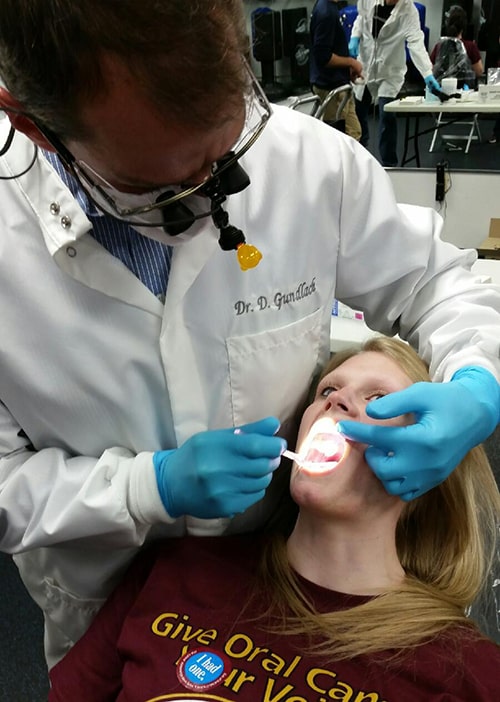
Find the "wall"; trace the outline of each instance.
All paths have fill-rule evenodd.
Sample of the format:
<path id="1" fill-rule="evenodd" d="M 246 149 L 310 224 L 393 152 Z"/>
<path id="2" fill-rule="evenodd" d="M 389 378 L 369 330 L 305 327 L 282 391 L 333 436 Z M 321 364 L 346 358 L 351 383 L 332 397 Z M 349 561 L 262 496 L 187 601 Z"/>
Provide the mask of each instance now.
<path id="1" fill-rule="evenodd" d="M 451 186 L 442 204 L 435 201 L 436 174 L 434 169 L 401 169 L 386 169 L 392 181 L 398 202 L 434 207 L 444 218 L 443 239 L 463 248 L 471 247 L 476 249 L 488 235 L 491 218 L 500 218 L 500 174 L 491 172 L 465 171 L 451 172 Z"/>
<path id="2" fill-rule="evenodd" d="M 441 33 L 441 24 L 444 0 L 428 0 L 422 3 L 426 8 L 426 26 L 429 27 L 430 32 L 429 39 L 429 50 L 432 50 L 435 44 L 439 41 Z"/>

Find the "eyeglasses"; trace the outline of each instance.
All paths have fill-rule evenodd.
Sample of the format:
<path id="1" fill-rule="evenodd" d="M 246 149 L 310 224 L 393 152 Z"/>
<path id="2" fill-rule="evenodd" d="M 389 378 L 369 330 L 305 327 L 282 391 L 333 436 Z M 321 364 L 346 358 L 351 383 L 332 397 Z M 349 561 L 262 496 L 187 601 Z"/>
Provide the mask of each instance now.
<path id="1" fill-rule="evenodd" d="M 245 97 L 245 123 L 239 139 L 228 154 L 212 165 L 212 173 L 201 183 L 189 186 L 176 185 L 166 186 L 138 195 L 120 192 L 109 183 L 84 161 L 76 159 L 55 134 L 42 125 L 36 124 L 40 131 L 54 148 L 67 168 L 75 178 L 92 203 L 101 211 L 129 224 L 150 227 L 164 226 L 165 220 L 165 211 L 169 208 L 177 212 L 182 212 L 178 205 L 180 201 L 195 193 L 205 194 L 205 190 L 209 191 L 212 184 L 220 182 L 222 175 L 236 166 L 239 159 L 244 155 L 260 136 L 273 111 L 265 94 L 245 59 L 242 59 L 248 79 Z M 210 209 L 189 216 L 189 224 L 196 220 L 214 213 L 211 206 Z M 200 209 L 200 203 L 190 209 L 196 211 Z M 177 222 L 182 225 L 182 214 Z"/>

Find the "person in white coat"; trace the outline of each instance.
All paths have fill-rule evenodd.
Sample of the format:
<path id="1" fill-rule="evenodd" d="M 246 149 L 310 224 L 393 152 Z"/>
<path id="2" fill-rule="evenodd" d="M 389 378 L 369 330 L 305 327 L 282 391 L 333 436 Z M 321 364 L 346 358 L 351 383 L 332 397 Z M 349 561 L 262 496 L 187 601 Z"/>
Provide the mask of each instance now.
<path id="1" fill-rule="evenodd" d="M 385 166 L 398 166 L 397 143 L 397 121 L 395 115 L 384 110 L 385 105 L 396 98 L 403 85 L 407 68 L 406 43 L 413 63 L 424 79 L 426 85 L 439 89 L 439 84 L 433 76 L 432 65 L 424 41 L 424 35 L 421 29 L 418 12 L 412 0 L 358 0 L 357 7 L 358 13 L 352 28 L 349 50 L 352 57 L 359 57 L 364 69 L 364 83 L 358 82 L 354 89 L 358 116 L 362 127 L 361 143 L 367 147 L 369 138 L 368 115 L 372 101 L 378 103 L 379 115 L 378 145 L 381 162 Z"/>
<path id="2" fill-rule="evenodd" d="M 358 143 L 318 121 L 282 106 L 271 108 L 244 58 L 248 46 L 241 0 L 124 0 L 118 4 L 109 0 L 3 0 L 0 6 L 0 105 L 9 117 L 0 121 L 0 549 L 13 554 L 28 591 L 44 611 L 46 659 L 50 667 L 77 641 L 139 547 L 160 535 L 217 534 L 253 530 L 273 511 L 282 470 L 276 470 L 287 441 L 295 441 L 293 420 L 312 379 L 329 355 L 333 298 L 363 311 L 371 328 L 407 339 L 430 364 L 433 380 L 369 403 L 370 417 L 386 418 L 414 412 L 417 420 L 401 437 L 389 428 L 344 421 L 344 435 L 369 445 L 365 457 L 388 491 L 409 501 L 443 481 L 470 448 L 484 440 L 497 426 L 500 410 L 500 292 L 469 271 L 477 255 L 440 240 L 442 220 L 435 210 L 397 205 L 390 181 L 378 162 Z"/>

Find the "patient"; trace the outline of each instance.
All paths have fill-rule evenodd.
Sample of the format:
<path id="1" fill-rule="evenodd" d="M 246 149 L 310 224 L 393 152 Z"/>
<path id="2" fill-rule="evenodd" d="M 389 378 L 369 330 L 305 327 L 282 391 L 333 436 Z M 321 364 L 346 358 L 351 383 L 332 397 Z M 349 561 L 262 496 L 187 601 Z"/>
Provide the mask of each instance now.
<path id="1" fill-rule="evenodd" d="M 462 39 L 467 27 L 468 21 L 467 14 L 462 7 L 455 5 L 448 12 L 445 30 L 445 34 L 433 49 L 430 56 L 433 67 L 433 74 L 440 81 L 448 76 L 457 78 L 459 89 L 466 83 L 470 89 L 476 86 L 477 78 L 482 75 L 484 70 L 480 52 L 475 40 Z"/>
<path id="2" fill-rule="evenodd" d="M 479 594 L 492 565 L 500 506 L 499 492 L 482 448 L 474 448 L 443 484 L 409 503 L 388 494 L 364 460 L 364 445 L 343 441 L 335 432 L 335 422 L 346 418 L 375 423 L 364 413 L 368 401 L 429 378 L 427 370 L 412 349 L 402 342 L 377 336 L 358 351 L 335 355 L 302 418 L 297 447 L 306 464 L 292 467 L 289 491 L 298 508 L 274 533 L 207 538 L 182 538 L 159 542 L 137 558 L 125 578 L 80 641 L 51 672 L 50 702 L 172 701 L 317 702 L 340 700 L 347 702 L 498 702 L 500 698 L 500 649 L 478 631 L 464 613 Z M 399 430 L 414 421 L 412 415 L 384 421 Z"/>

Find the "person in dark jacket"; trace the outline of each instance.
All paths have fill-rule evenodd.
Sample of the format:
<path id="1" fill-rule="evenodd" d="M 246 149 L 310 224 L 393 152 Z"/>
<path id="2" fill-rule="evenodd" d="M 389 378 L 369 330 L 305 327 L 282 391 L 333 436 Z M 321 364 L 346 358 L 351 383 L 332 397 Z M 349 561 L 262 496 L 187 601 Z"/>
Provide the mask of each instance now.
<path id="1" fill-rule="evenodd" d="M 310 27 L 311 42 L 310 61 L 310 82 L 314 93 L 324 100 L 330 91 L 349 83 L 362 75 L 362 64 L 356 59 L 349 56 L 347 38 L 341 23 L 336 0 L 317 0 L 312 12 Z M 350 136 L 359 141 L 361 137 L 361 128 L 355 109 L 354 99 L 351 95 L 339 118 L 345 121 L 345 132 Z M 322 118 L 326 121 L 334 121 L 337 115 L 337 110 L 344 95 L 340 94 L 330 101 Z"/>

